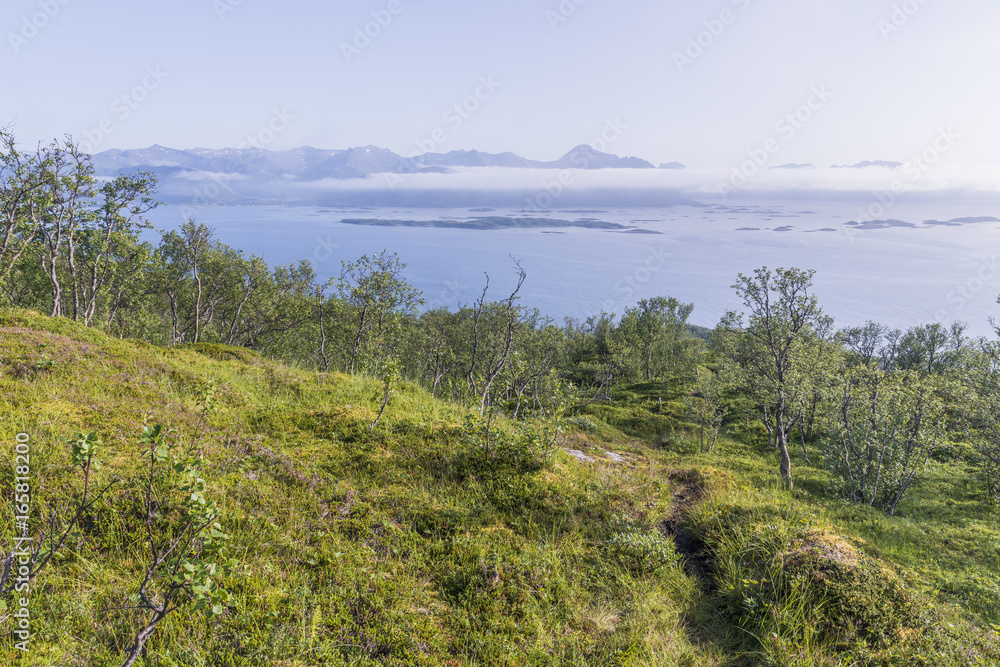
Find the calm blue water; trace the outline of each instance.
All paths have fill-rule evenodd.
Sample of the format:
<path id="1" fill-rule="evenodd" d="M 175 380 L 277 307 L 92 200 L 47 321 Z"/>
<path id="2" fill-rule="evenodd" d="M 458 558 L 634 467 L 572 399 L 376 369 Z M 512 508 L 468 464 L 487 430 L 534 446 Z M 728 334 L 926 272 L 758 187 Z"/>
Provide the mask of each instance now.
<path id="1" fill-rule="evenodd" d="M 467 209 L 340 209 L 300 206 L 204 207 L 193 212 L 197 221 L 213 227 L 221 241 L 281 265 L 309 258 L 322 279 L 339 274 L 340 262 L 385 249 L 395 252 L 407 263 L 406 278 L 423 292 L 428 306 L 454 307 L 477 299 L 489 272 L 492 298 L 506 296 L 516 277 L 511 256 L 520 260 L 527 273 L 521 302 L 556 318 L 590 316 L 603 310 L 618 313 L 641 298 L 666 294 L 696 305 L 691 322 L 713 327 L 726 310 L 741 307 L 731 288 L 738 272 L 749 273 L 761 265 L 816 269 L 814 288 L 826 313 L 834 316 L 838 326 L 858 325 L 869 319 L 904 328 L 920 323 L 966 321 L 972 334 L 993 335 L 988 316 L 1000 314 L 996 299 L 1000 291 L 1000 223 L 984 222 L 954 226 L 924 225 L 923 220 L 1000 215 L 1000 204 L 973 203 L 897 204 L 883 216 L 915 223 L 919 227 L 853 231 L 843 223 L 858 218 L 859 208 L 871 202 L 763 201 L 729 201 L 724 205 L 521 213 L 513 210 L 471 212 Z M 338 224 L 341 218 L 462 219 L 480 215 L 543 216 L 565 219 L 593 218 L 632 225 L 662 234 L 627 234 L 600 230 L 568 229 L 553 233 L 531 230 L 451 230 L 435 228 L 369 227 Z M 150 216 L 158 228 L 176 228 L 182 223 L 180 207 L 163 206 Z"/>

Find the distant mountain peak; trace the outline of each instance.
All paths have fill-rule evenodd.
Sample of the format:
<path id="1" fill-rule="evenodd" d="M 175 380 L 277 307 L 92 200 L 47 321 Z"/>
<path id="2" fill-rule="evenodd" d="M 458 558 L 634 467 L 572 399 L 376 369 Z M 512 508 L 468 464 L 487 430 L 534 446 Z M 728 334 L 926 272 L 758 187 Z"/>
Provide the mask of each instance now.
<path id="1" fill-rule="evenodd" d="M 561 168 L 599 169 L 604 168 L 655 168 L 652 164 L 643 159 L 631 156 L 623 157 L 599 151 L 587 144 L 582 144 L 573 148 L 560 159 L 548 164 Z"/>
<path id="2" fill-rule="evenodd" d="M 564 156 L 572 154 L 581 153 L 599 155 L 606 156 L 611 154 L 599 151 L 588 144 L 579 144 L 568 151 Z"/>

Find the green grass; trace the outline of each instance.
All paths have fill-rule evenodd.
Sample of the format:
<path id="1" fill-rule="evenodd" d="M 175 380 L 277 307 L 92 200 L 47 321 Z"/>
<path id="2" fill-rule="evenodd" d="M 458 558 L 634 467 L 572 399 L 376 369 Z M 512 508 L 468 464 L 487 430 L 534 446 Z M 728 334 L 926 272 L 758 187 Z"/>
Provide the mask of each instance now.
<path id="1" fill-rule="evenodd" d="M 372 434 L 380 383 L 370 378 L 299 371 L 225 345 L 190 345 L 169 349 L 111 338 L 69 322 L 22 311 L 0 311 L 0 420 L 4 439 L 0 483 L 5 499 L 0 540 L 11 538 L 13 433 L 24 430 L 32 436 L 31 464 L 35 503 L 68 504 L 81 493 L 81 476 L 70 467 L 68 438 L 77 431 L 97 431 L 102 439 L 96 485 L 120 479 L 59 557 L 31 587 L 32 651 L 20 657 L 6 631 L 0 641 L 0 664 L 118 666 L 139 621 L 127 608 L 144 572 L 143 463 L 138 433 L 146 416 L 177 429 L 177 446 L 206 456 L 207 495 L 221 505 L 238 571 L 224 582 L 234 598 L 220 617 L 182 609 L 167 618 L 147 645 L 146 666 L 254 665 L 824 665 L 995 664 L 1000 536 L 995 509 L 981 503 L 971 474 L 956 462 L 937 462 L 892 519 L 826 495 L 825 472 L 797 462 L 795 492 L 780 491 L 773 452 L 724 438 L 712 454 L 701 454 L 683 419 L 682 388 L 644 384 L 617 392 L 612 403 L 590 406 L 569 421 L 570 430 L 556 447 L 522 425 L 504 423 L 487 451 L 481 434 L 469 432 L 467 412 L 412 385 L 401 386 Z M 686 532 L 705 567 L 694 570 L 674 545 L 673 525 Z M 561 448 L 583 449 L 598 461 L 582 463 Z M 203 412 L 205 392 L 212 393 L 214 408 Z"/>

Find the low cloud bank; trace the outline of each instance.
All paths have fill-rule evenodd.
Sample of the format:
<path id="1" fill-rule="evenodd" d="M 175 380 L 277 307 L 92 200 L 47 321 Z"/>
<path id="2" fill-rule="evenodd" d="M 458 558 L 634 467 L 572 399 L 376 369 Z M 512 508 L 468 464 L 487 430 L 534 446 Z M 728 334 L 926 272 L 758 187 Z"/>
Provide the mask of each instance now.
<path id="1" fill-rule="evenodd" d="M 465 206 L 498 205 L 540 210 L 570 206 L 665 206 L 723 198 L 835 199 L 865 197 L 880 193 L 917 197 L 1000 197 L 1000 167 L 961 168 L 944 166 L 922 169 L 911 162 L 895 168 L 886 167 L 791 169 L 635 169 L 563 170 L 490 167 L 453 168 L 445 172 L 401 174 L 383 173 L 351 179 L 257 181 L 244 175 L 188 171 L 161 174 L 162 191 L 172 199 L 199 199 L 222 202 L 260 198 L 293 200 L 331 205 Z"/>

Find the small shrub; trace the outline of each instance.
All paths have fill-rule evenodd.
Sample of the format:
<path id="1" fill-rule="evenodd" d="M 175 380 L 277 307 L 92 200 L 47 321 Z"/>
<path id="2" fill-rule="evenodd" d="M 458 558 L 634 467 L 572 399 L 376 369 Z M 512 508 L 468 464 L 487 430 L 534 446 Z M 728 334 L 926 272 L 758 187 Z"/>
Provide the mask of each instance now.
<path id="1" fill-rule="evenodd" d="M 463 467 L 466 474 L 489 477 L 500 475 L 504 473 L 529 474 L 542 470 L 549 458 L 549 443 L 544 433 L 529 425 L 520 425 L 513 434 L 493 426 L 489 426 L 480 419 L 469 417 L 465 425 L 465 438 L 468 446 Z"/>
<path id="2" fill-rule="evenodd" d="M 585 416 L 575 416 L 564 419 L 564 422 L 568 425 L 576 428 L 585 433 L 592 434 L 598 431 L 597 425 L 590 419 Z"/>
<path id="3" fill-rule="evenodd" d="M 607 557 L 633 573 L 646 574 L 653 573 L 679 562 L 680 557 L 671 541 L 658 532 L 645 533 L 635 530 L 619 532 L 604 543 L 604 550 Z"/>

